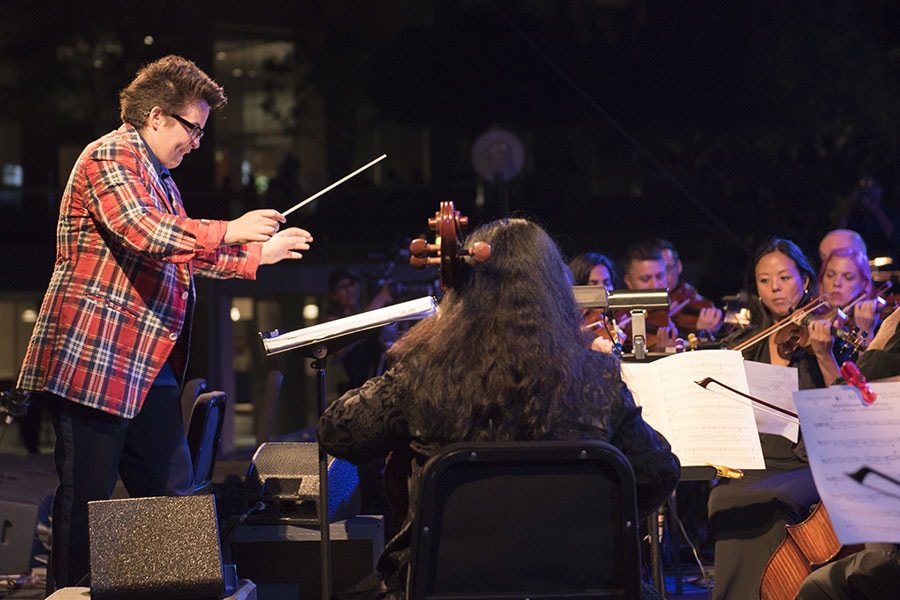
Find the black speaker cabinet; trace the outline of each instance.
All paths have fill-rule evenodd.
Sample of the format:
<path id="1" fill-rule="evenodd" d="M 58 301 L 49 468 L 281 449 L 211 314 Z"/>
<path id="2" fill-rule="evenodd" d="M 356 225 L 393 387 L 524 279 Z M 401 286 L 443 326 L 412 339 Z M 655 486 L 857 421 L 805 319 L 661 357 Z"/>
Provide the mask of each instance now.
<path id="1" fill-rule="evenodd" d="M 37 504 L 0 500 L 0 575 L 18 575 L 27 573 L 30 568 L 34 546 L 36 526 L 38 518 L 38 508 Z"/>
<path id="2" fill-rule="evenodd" d="M 269 442 L 261 445 L 254 454 L 245 482 L 247 492 L 252 499 L 262 500 L 267 506 L 264 510 L 250 516 L 247 522 L 257 524 L 280 524 L 315 525 L 319 523 L 320 483 L 320 470 L 319 447 L 316 442 Z M 358 514 L 360 506 L 356 465 L 328 456 L 328 522 L 334 522 Z"/>
<path id="3" fill-rule="evenodd" d="M 96 501 L 88 503 L 91 571 L 91 599 L 96 600 L 123 598 L 138 600 L 154 598 L 190 600 L 221 597 L 225 591 L 222 560 L 214 499 L 212 494 L 182 497 L 158 497 Z"/>
<path id="4" fill-rule="evenodd" d="M 38 539 L 39 524 L 48 524 L 52 501 L 57 482 L 51 454 L 24 456 L 4 454 L 0 460 L 0 575 L 19 575 L 27 573 L 35 564 L 34 555 L 47 553 L 46 549 Z"/>
<path id="5" fill-rule="evenodd" d="M 227 563 L 236 564 L 237 576 L 252 580 L 256 586 L 258 600 L 320 600 L 322 586 L 321 537 L 318 527 L 290 525 L 253 525 L 245 524 L 236 528 L 223 543 L 223 551 Z M 384 548 L 384 519 L 381 515 L 371 516 L 361 515 L 349 519 L 331 523 L 329 529 L 331 556 L 331 590 L 336 593 L 345 591 L 375 571 L 375 565 Z"/>

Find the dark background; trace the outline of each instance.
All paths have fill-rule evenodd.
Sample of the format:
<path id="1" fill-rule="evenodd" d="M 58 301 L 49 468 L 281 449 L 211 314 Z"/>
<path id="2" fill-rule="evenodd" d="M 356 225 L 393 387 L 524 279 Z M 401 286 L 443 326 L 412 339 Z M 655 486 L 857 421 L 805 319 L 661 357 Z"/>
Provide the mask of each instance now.
<path id="1" fill-rule="evenodd" d="M 424 228 L 442 200 L 451 200 L 476 223 L 508 212 L 533 216 L 550 230 L 568 254 L 597 249 L 619 259 L 628 243 L 650 236 L 669 237 L 679 248 L 694 282 L 711 298 L 737 291 L 750 250 L 770 234 L 792 238 L 812 255 L 820 237 L 830 228 L 858 176 L 871 172 L 884 184 L 886 205 L 898 204 L 898 90 L 900 2 L 883 0 L 752 1 L 656 0 L 465 1 L 159 2 L 130 5 L 108 1 L 15 1 L 0 7 L 0 116 L 20 125 L 19 134 L 0 137 L 0 144 L 20 158 L 25 178 L 21 203 L 0 208 L 3 262 L 0 272 L 5 289 L 44 289 L 51 266 L 57 202 L 61 191 L 59 145 L 81 146 L 118 125 L 117 94 L 142 63 L 175 51 L 210 69 L 213 40 L 271 31 L 296 43 L 297 55 L 266 68 L 272 91 L 289 87 L 298 100 L 293 113 L 280 115 L 286 135 L 307 136 L 305 94 L 312 85 L 322 94 L 329 122 L 322 152 L 332 181 L 362 164 L 360 145 L 369 132 L 359 130 L 354 114 L 364 105 L 376 121 L 429 130 L 431 172 L 426 182 L 409 170 L 388 173 L 377 186 L 364 176 L 336 189 L 299 223 L 316 233 L 318 245 L 302 262 L 307 265 L 392 258 Z M 523 171 L 506 183 L 481 182 L 485 203 L 476 207 L 479 182 L 469 158 L 472 140 L 492 126 L 517 133 L 527 152 Z M 213 167 L 217 131 L 214 117 L 202 147 L 175 173 L 194 216 L 232 217 L 218 190 Z M 141 42 L 149 31 L 157 40 L 150 48 Z"/>

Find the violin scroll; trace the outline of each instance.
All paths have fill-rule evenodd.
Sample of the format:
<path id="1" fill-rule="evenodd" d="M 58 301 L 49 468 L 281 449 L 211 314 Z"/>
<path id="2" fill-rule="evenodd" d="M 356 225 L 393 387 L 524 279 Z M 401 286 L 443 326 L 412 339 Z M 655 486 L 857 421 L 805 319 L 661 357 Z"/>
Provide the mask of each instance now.
<path id="1" fill-rule="evenodd" d="M 435 243 L 429 243 L 423 238 L 413 239 L 410 244 L 410 266 L 421 269 L 429 265 L 439 265 L 441 288 L 448 289 L 461 273 L 467 256 L 477 262 L 483 262 L 489 258 L 491 253 L 491 246 L 485 242 L 477 242 L 468 250 L 464 249 L 460 240 L 462 230 L 468 226 L 468 217 L 461 215 L 449 200 L 440 203 L 440 209 L 433 218 L 428 219 L 428 227 L 435 231 Z"/>

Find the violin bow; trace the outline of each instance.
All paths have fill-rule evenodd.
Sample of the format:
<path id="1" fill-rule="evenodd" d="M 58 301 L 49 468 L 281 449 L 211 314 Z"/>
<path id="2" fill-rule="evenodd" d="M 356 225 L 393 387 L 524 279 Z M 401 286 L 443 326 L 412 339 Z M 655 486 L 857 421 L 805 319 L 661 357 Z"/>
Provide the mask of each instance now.
<path id="1" fill-rule="evenodd" d="M 694 382 L 700 386 L 707 390 L 709 384 L 714 383 L 734 393 L 771 410 L 781 414 L 773 415 L 786 420 L 794 420 L 798 419 L 798 414 L 778 406 L 762 400 L 734 388 L 711 377 L 707 377 L 702 380 Z"/>
<path id="2" fill-rule="evenodd" d="M 820 295 L 805 306 L 795 311 L 774 324 L 745 341 L 735 346 L 733 350 L 740 351 L 752 346 L 787 326 L 793 323 L 799 323 L 798 319 L 801 319 L 824 305 L 829 304 L 827 297 L 824 295 Z"/>

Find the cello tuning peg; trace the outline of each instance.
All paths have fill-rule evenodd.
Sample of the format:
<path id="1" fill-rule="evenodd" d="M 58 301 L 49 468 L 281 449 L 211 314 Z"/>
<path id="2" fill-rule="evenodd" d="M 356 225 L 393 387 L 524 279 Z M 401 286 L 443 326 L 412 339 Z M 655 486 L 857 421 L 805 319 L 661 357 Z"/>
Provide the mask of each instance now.
<path id="1" fill-rule="evenodd" d="M 422 238 L 415 238 L 410 243 L 409 248 L 411 256 L 419 259 L 427 257 L 428 253 L 428 243 L 426 239 Z"/>
<path id="2" fill-rule="evenodd" d="M 473 258 L 477 262 L 483 262 L 490 257 L 492 250 L 491 246 L 486 242 L 480 241 L 474 243 L 471 249 L 467 250 L 467 254 Z"/>

